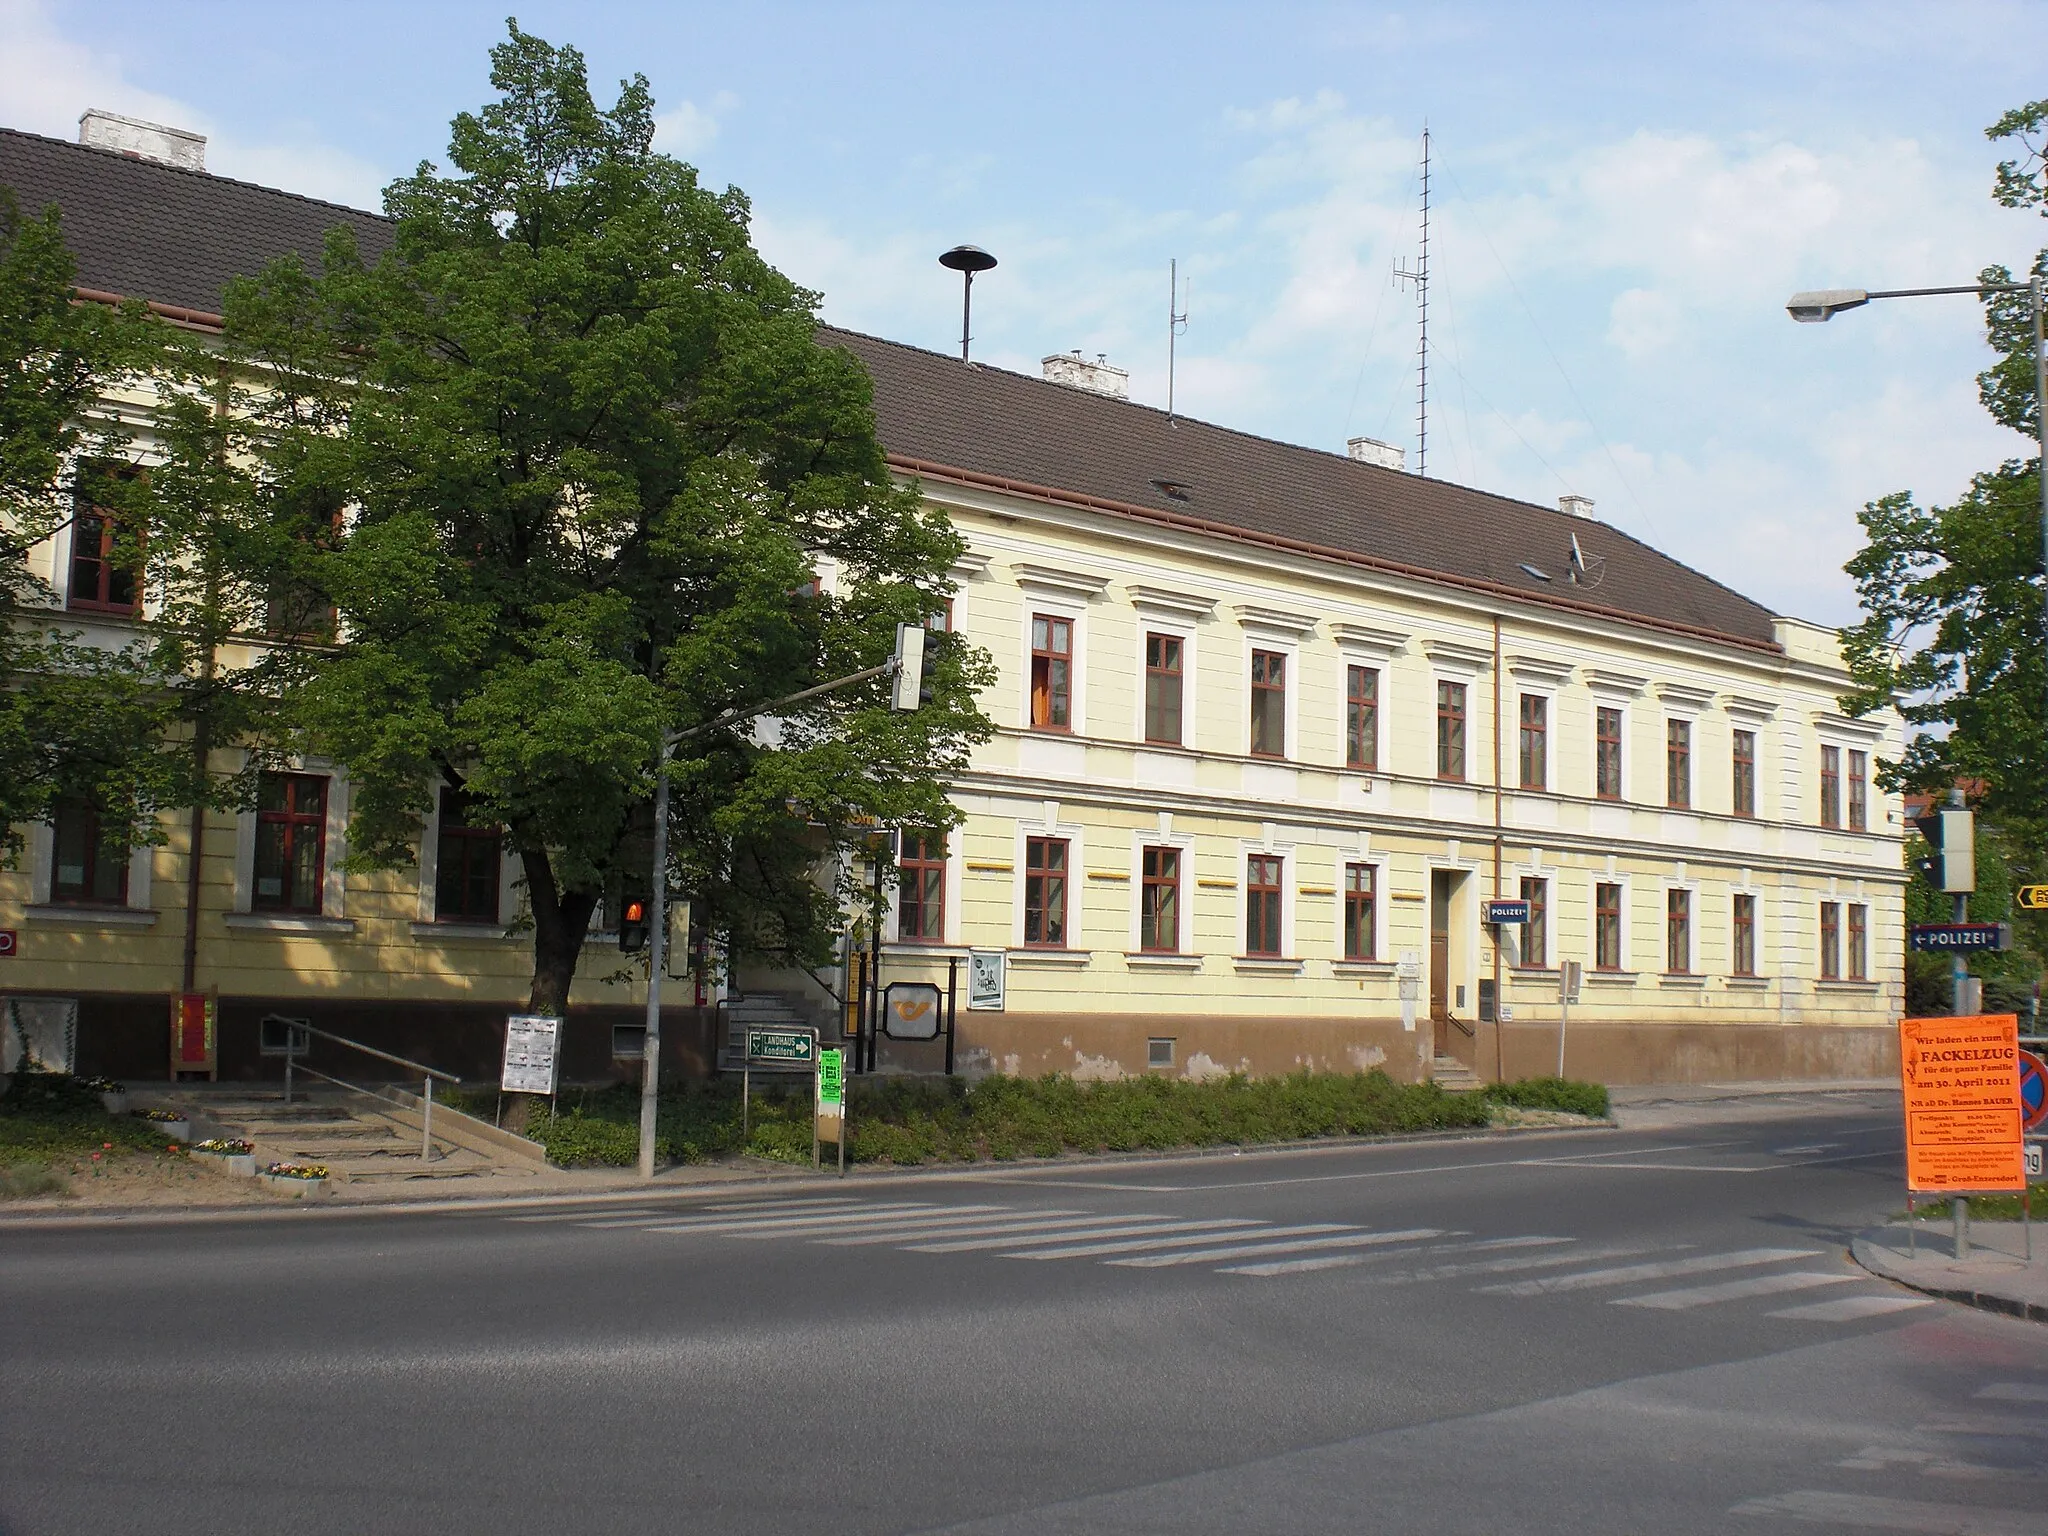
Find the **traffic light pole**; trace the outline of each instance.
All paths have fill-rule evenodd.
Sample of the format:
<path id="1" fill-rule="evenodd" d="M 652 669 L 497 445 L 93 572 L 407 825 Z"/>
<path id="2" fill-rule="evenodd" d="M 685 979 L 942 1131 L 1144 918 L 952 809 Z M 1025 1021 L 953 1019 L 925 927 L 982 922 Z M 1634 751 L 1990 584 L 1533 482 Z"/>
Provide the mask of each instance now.
<path id="1" fill-rule="evenodd" d="M 1967 962 L 1962 952 L 1956 951 L 1952 958 L 1952 1013 L 1961 1017 L 1965 1012 L 1968 972 Z M 1968 892 L 1956 892 L 1953 897 L 1953 920 L 1959 924 L 1968 921 Z M 1951 787 L 1949 795 L 1950 807 L 1961 808 L 1965 805 L 1965 797 L 1961 788 Z M 2044 464 L 2044 473 L 2048 473 L 2048 464 Z"/>

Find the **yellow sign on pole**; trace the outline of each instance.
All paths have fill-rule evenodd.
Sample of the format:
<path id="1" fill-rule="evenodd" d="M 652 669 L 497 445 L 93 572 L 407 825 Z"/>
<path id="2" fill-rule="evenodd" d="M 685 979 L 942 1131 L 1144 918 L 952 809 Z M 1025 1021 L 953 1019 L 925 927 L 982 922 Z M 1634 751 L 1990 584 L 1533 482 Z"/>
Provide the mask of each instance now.
<path id="1" fill-rule="evenodd" d="M 2013 1191 L 2025 1189 L 2016 1015 L 1903 1019 L 1900 1024 L 1908 1191 L 1915 1193 Z"/>
<path id="2" fill-rule="evenodd" d="M 2033 884 L 2019 887 L 2015 895 L 2015 902 L 2018 907 L 2025 910 L 2048 910 L 2048 884 Z"/>

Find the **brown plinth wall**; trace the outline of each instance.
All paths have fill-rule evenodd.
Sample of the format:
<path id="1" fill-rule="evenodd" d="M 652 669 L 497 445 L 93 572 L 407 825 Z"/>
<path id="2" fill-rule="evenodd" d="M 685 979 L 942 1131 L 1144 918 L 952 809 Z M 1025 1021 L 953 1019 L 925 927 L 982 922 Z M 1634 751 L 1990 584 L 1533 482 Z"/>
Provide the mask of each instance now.
<path id="1" fill-rule="evenodd" d="M 217 1048 L 219 1081 L 282 1081 L 284 1060 L 259 1050 L 259 1020 L 272 1014 L 303 1020 L 313 1026 L 459 1076 L 468 1084 L 496 1084 L 502 1063 L 506 1008 L 501 1005 L 408 1003 L 224 997 L 219 1002 Z M 164 1080 L 168 1076 L 169 998 L 119 994 L 76 994 L 79 1006 L 76 1057 L 77 1072 L 134 1081 Z M 639 1061 L 618 1061 L 611 1055 L 614 1025 L 642 1026 L 645 1010 L 632 1006 L 572 1008 L 564 1032 L 562 1078 L 566 1083 L 638 1079 Z M 711 1009 L 668 1008 L 662 1016 L 662 1070 L 665 1078 L 703 1078 L 715 1071 L 716 1050 Z M 354 1081 L 397 1080 L 405 1070 L 314 1037 L 303 1061 L 314 1069 Z"/>

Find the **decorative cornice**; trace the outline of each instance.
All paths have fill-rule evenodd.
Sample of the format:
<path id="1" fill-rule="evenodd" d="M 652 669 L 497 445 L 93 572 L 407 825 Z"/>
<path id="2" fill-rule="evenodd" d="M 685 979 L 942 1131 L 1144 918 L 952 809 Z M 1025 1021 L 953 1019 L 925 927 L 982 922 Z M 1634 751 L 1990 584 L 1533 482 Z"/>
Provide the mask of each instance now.
<path id="1" fill-rule="evenodd" d="M 1493 654 L 1490 648 L 1463 642 L 1438 639 L 1427 639 L 1422 642 L 1422 647 L 1433 666 L 1440 670 L 1475 675 L 1490 668 L 1493 663 Z"/>
<path id="2" fill-rule="evenodd" d="M 1133 606 L 1141 612 L 1152 612 L 1197 623 L 1211 614 L 1219 600 L 1211 595 L 1183 591 L 1136 582 L 1125 582 L 1124 588 Z"/>
<path id="3" fill-rule="evenodd" d="M 1256 604 L 1242 603 L 1233 606 L 1240 625 L 1246 629 L 1259 629 L 1297 637 L 1307 635 L 1315 629 L 1318 621 L 1315 617 Z"/>
<path id="4" fill-rule="evenodd" d="M 1722 710 L 1733 718 L 1750 723 L 1764 723 L 1775 717 L 1779 706 L 1775 701 L 1760 699 L 1738 694 L 1730 693 L 1719 696 Z"/>
<path id="5" fill-rule="evenodd" d="M 1384 662 L 1405 650 L 1409 637 L 1408 633 L 1349 621 L 1339 620 L 1329 622 L 1328 628 L 1332 637 L 1340 647 L 1348 651 L 1366 654 Z"/>
<path id="6" fill-rule="evenodd" d="M 1713 703 L 1714 690 L 1691 685 L 1666 682 L 1656 686 L 1657 695 L 1667 706 L 1678 710 L 1701 711 L 1706 709 Z"/>
<path id="7" fill-rule="evenodd" d="M 1585 682 L 1593 692 L 1613 696 L 1632 698 L 1639 696 L 1648 685 L 1648 678 L 1599 667 L 1589 667 L 1585 669 Z"/>
<path id="8" fill-rule="evenodd" d="M 1092 599 L 1108 586 L 1108 576 L 1032 562 L 1012 560 L 1010 568 L 1017 585 L 1023 588 L 1045 590 Z"/>
<path id="9" fill-rule="evenodd" d="M 1811 717 L 1815 729 L 1825 734 L 1852 738 L 1872 742 L 1881 742 L 1886 734 L 1883 724 L 1866 718 L 1857 718 L 1826 711 L 1814 711 Z"/>
<path id="10" fill-rule="evenodd" d="M 1550 658 L 1517 653 L 1505 656 L 1506 669 L 1516 677 L 1560 686 L 1570 678 L 1573 668 L 1571 664 Z"/>

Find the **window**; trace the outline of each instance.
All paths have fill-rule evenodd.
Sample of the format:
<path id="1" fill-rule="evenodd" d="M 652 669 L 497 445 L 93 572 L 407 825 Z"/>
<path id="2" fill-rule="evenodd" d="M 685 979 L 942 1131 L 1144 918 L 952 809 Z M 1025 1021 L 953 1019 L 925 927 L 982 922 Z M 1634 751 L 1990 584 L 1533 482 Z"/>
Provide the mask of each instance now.
<path id="1" fill-rule="evenodd" d="M 1142 952 L 1175 953 L 1179 951 L 1178 926 L 1180 851 L 1172 848 L 1148 847 L 1143 849 L 1139 947 Z"/>
<path id="2" fill-rule="evenodd" d="M 1756 975 L 1756 897 L 1751 894 L 1737 894 L 1733 897 L 1732 914 L 1732 943 L 1731 972 L 1737 976 L 1748 977 Z"/>
<path id="3" fill-rule="evenodd" d="M 1681 975 L 1691 972 L 1690 891 L 1673 888 L 1667 892 L 1667 922 L 1666 933 L 1667 945 L 1666 970 L 1668 974 Z"/>
<path id="4" fill-rule="evenodd" d="M 319 579 L 318 557 L 339 547 L 345 526 L 343 511 L 337 506 L 285 514 L 292 520 L 281 528 L 290 536 L 280 551 L 288 560 L 268 589 L 264 633 L 278 640 L 331 644 L 338 632 L 338 610 L 330 603 Z"/>
<path id="5" fill-rule="evenodd" d="M 1279 757 L 1285 754 L 1286 657 L 1282 653 L 1254 650 L 1251 658 L 1250 751 L 1254 755 Z"/>
<path id="6" fill-rule="evenodd" d="M 1847 977 L 1853 980 L 1865 980 L 1868 976 L 1868 907 L 1862 904 L 1849 904 L 1847 908 Z"/>
<path id="7" fill-rule="evenodd" d="M 1032 619 L 1031 724 L 1036 728 L 1060 731 L 1071 731 L 1072 659 L 1072 620 L 1035 614 Z"/>
<path id="8" fill-rule="evenodd" d="M 1373 961 L 1376 957 L 1376 872 L 1372 865 L 1351 862 L 1345 866 L 1343 925 L 1344 959 L 1358 961 Z"/>
<path id="9" fill-rule="evenodd" d="M 1848 753 L 1848 829 L 1859 831 L 1867 830 L 1868 818 L 1868 758 L 1866 752 L 1853 750 Z"/>
<path id="10" fill-rule="evenodd" d="M 1596 794 L 1600 799 L 1622 799 L 1622 711 L 1618 708 L 1600 707 L 1596 713 Z"/>
<path id="11" fill-rule="evenodd" d="M 1068 843 L 1064 839 L 1028 838 L 1026 845 L 1025 909 L 1024 938 L 1026 945 L 1059 948 L 1067 943 Z"/>
<path id="12" fill-rule="evenodd" d="M 1840 979 L 1840 905 L 1834 902 L 1822 902 L 1820 906 L 1820 973 L 1822 980 Z"/>
<path id="13" fill-rule="evenodd" d="M 1754 817 L 1756 813 L 1756 738 L 1754 732 L 1738 730 L 1733 733 L 1732 766 L 1732 810 L 1734 815 L 1741 817 Z"/>
<path id="14" fill-rule="evenodd" d="M 1172 1037 L 1153 1037 L 1148 1039 L 1148 1067 L 1159 1068 L 1171 1068 L 1174 1064 L 1176 1039 Z"/>
<path id="15" fill-rule="evenodd" d="M 1440 681 L 1437 685 L 1437 776 L 1442 779 L 1463 780 L 1466 776 L 1466 687 L 1462 684 Z"/>
<path id="16" fill-rule="evenodd" d="M 322 907 L 327 780 L 324 776 L 264 773 L 259 783 L 253 897 L 254 909 L 317 915 Z"/>
<path id="17" fill-rule="evenodd" d="M 906 830 L 902 833 L 898 866 L 897 939 L 908 941 L 937 941 L 943 939 L 946 862 L 946 839 L 942 832 Z"/>
<path id="18" fill-rule="evenodd" d="M 1595 886 L 1595 969 L 1615 971 L 1622 969 L 1622 886 L 1617 883 L 1600 883 Z"/>
<path id="19" fill-rule="evenodd" d="M 53 816 L 54 852 L 51 883 L 51 900 L 59 904 L 126 905 L 130 851 L 123 840 L 109 834 L 96 807 L 83 799 L 58 802 Z"/>
<path id="20" fill-rule="evenodd" d="M 1179 745 L 1183 742 L 1182 706 L 1183 702 L 1183 639 L 1161 634 L 1148 634 L 1146 638 L 1145 714 L 1144 724 L 1145 739 L 1149 742 Z"/>
<path id="21" fill-rule="evenodd" d="M 1830 745 L 1821 747 L 1820 802 L 1819 817 L 1821 826 L 1839 827 L 1841 823 L 1841 795 L 1840 748 Z"/>
<path id="22" fill-rule="evenodd" d="M 1691 741 L 1690 722 L 1670 719 L 1667 723 L 1667 805 L 1673 808 L 1689 808 L 1691 801 Z"/>
<path id="23" fill-rule="evenodd" d="M 444 787 L 441 793 L 437 846 L 435 912 L 437 920 L 496 924 L 499 920 L 501 829 L 477 818 L 467 797 L 458 790 Z"/>
<path id="24" fill-rule="evenodd" d="M 124 549 L 116 514 L 89 501 L 89 484 L 81 478 L 72 528 L 72 548 L 68 606 L 75 610 L 130 614 L 136 607 L 138 553 L 131 545 Z"/>
<path id="25" fill-rule="evenodd" d="M 927 616 L 924 627 L 931 633 L 948 634 L 954 632 L 954 598 L 945 598 L 942 608 Z"/>
<path id="26" fill-rule="evenodd" d="M 1539 878 L 1522 878 L 1519 883 L 1519 896 L 1528 906 L 1528 921 L 1523 930 L 1520 963 L 1526 967 L 1547 967 L 1547 881 Z"/>
<path id="27" fill-rule="evenodd" d="M 1251 855 L 1247 863 L 1247 925 L 1245 953 L 1249 956 L 1278 956 L 1282 955 L 1282 889 L 1283 860 L 1277 856 Z"/>
<path id="28" fill-rule="evenodd" d="M 1519 783 L 1522 789 L 1542 790 L 1546 787 L 1547 771 L 1547 700 L 1541 696 L 1524 694 L 1520 698 Z"/>
<path id="29" fill-rule="evenodd" d="M 1346 766 L 1353 769 L 1376 770 L 1379 702 L 1379 672 L 1375 669 L 1354 665 L 1347 668 Z"/>

